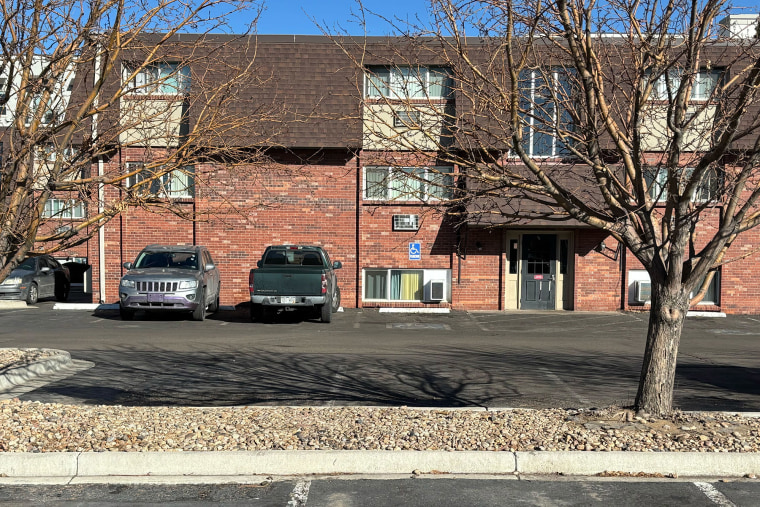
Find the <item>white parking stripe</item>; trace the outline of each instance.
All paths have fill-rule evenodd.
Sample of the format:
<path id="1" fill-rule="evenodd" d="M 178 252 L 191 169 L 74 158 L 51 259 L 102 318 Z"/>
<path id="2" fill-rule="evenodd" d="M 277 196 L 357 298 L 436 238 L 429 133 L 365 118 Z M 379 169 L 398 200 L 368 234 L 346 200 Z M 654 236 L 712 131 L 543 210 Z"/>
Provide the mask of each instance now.
<path id="1" fill-rule="evenodd" d="M 287 507 L 305 507 L 308 499 L 308 495 L 310 487 L 310 481 L 299 481 L 295 486 L 293 490 L 290 495 L 290 500 L 287 505 Z"/>
<path id="2" fill-rule="evenodd" d="M 585 405 L 589 403 L 589 400 L 581 396 L 565 382 L 557 375 L 552 372 L 548 369 L 540 366 L 539 370 L 541 370 L 544 374 L 546 376 L 554 382 L 569 395 L 577 400 L 582 404 Z"/>
<path id="3" fill-rule="evenodd" d="M 715 504 L 724 507 L 735 507 L 735 504 L 719 491 L 711 484 L 706 482 L 694 482 L 694 484 L 701 491 Z"/>

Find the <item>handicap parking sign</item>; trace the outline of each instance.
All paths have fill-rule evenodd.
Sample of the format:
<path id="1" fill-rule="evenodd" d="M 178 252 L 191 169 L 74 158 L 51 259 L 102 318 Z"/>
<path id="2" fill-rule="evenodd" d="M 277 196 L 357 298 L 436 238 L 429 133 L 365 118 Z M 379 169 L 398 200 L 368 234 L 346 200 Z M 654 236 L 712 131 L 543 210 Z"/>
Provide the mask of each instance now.
<path id="1" fill-rule="evenodd" d="M 409 243 L 409 260 L 421 260 L 421 248 L 420 243 Z"/>

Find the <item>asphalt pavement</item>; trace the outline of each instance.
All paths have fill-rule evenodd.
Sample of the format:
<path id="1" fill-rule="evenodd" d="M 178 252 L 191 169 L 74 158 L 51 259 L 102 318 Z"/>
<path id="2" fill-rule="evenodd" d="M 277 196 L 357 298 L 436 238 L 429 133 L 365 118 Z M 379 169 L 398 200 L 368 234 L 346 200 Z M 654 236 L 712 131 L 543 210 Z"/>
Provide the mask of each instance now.
<path id="1" fill-rule="evenodd" d="M 675 477 L 684 478 L 712 477 L 753 478 L 760 474 L 760 453 L 579 452 L 501 452 L 377 451 L 255 451 L 251 452 L 205 452 L 83 453 L 73 452 L 51 453 L 4 453 L 0 455 L 0 484 L 67 484 L 104 482 L 137 483 L 151 482 L 178 483 L 260 482 L 262 477 L 314 475 L 319 476 L 348 475 L 377 477 L 410 476 L 491 476 L 504 478 L 554 475 L 569 476 L 593 476 L 613 469 L 623 476 Z M 31 385 L 43 385 L 49 376 L 77 365 L 69 352 L 62 349 L 59 354 L 34 364 L 0 373 L 0 394 Z M 723 330 L 712 335 L 751 336 L 754 342 L 758 333 L 741 321 L 730 325 L 703 323 L 699 325 Z M 519 314 L 511 325 L 530 329 L 539 325 L 544 314 Z M 59 305 L 56 309 L 89 312 L 93 308 Z M 11 303 L 1 302 L 0 311 L 24 308 Z M 482 331 L 493 325 L 481 318 L 475 326 Z M 757 385 L 750 394 L 757 397 Z"/>

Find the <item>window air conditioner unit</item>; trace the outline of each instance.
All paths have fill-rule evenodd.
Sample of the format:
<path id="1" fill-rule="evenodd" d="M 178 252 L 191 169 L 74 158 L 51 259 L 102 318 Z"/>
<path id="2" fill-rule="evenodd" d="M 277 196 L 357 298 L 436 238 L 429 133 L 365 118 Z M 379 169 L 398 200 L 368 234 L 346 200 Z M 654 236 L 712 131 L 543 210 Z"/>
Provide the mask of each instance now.
<path id="1" fill-rule="evenodd" d="M 400 231 L 414 231 L 418 230 L 419 226 L 419 219 L 418 215 L 405 214 L 407 215 L 393 215 L 393 230 Z"/>
<path id="2" fill-rule="evenodd" d="M 651 300 L 651 282 L 647 281 L 642 281 L 640 280 L 635 282 L 635 294 L 634 294 L 636 302 L 640 304 L 643 304 Z"/>
<path id="3" fill-rule="evenodd" d="M 425 300 L 429 302 L 436 302 L 441 301 L 445 299 L 445 282 L 442 280 L 432 280 L 427 283 L 426 288 Z"/>

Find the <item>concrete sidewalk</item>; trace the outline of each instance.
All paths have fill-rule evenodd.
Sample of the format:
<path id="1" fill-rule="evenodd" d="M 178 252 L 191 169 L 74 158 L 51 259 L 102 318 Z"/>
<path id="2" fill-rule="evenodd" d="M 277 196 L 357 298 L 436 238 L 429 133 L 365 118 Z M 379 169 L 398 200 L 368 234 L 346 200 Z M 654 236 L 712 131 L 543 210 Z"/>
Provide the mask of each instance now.
<path id="1" fill-rule="evenodd" d="M 0 453 L 0 484 L 21 483 L 42 483 L 65 484 L 79 482 L 209 482 L 251 482 L 262 476 L 323 475 L 342 475 L 347 474 L 368 476 L 411 475 L 485 475 L 506 477 L 555 474 L 571 476 L 591 476 L 605 473 L 616 476 L 681 477 L 755 477 L 760 475 L 760 453 L 636 452 L 619 451 L 609 452 L 587 451 L 560 452 L 416 451 L 321 451 L 257 451 L 99 452 Z M 31 380 L 66 368 L 72 360 L 66 351 L 59 353 L 36 363 L 10 369 L 0 375 L 0 395 Z"/>

